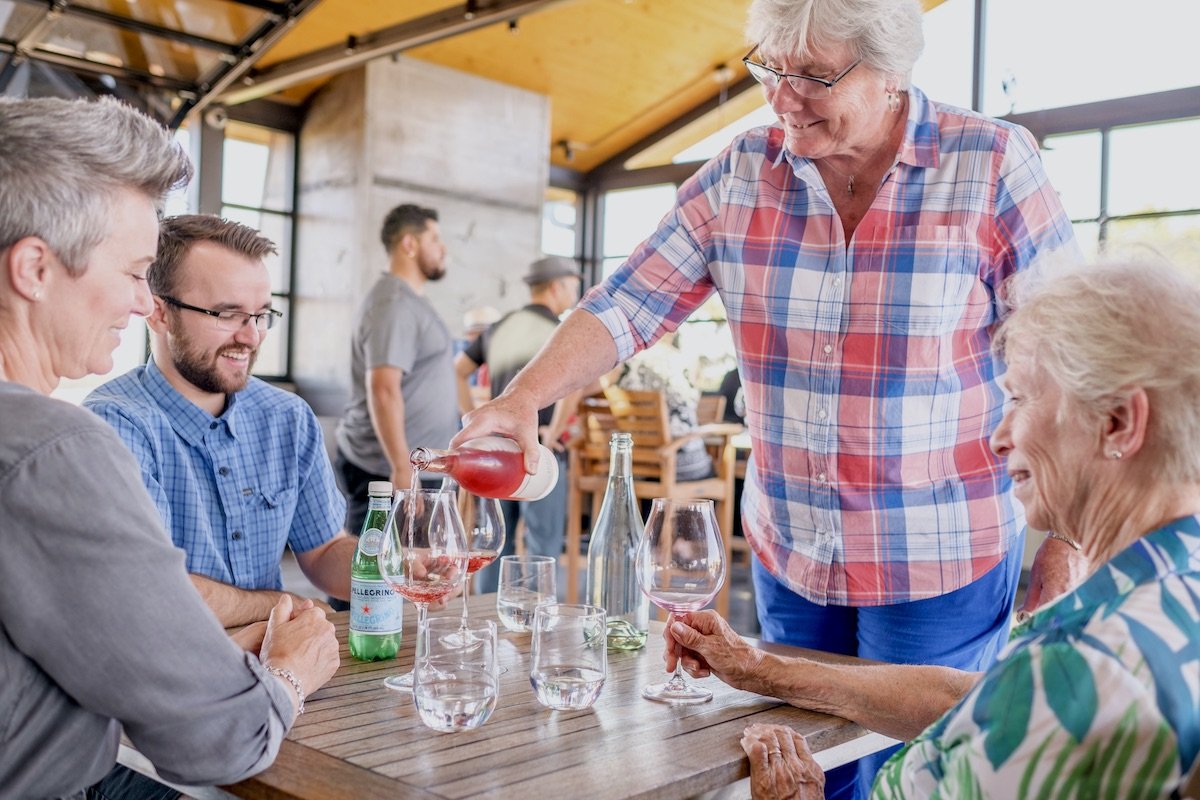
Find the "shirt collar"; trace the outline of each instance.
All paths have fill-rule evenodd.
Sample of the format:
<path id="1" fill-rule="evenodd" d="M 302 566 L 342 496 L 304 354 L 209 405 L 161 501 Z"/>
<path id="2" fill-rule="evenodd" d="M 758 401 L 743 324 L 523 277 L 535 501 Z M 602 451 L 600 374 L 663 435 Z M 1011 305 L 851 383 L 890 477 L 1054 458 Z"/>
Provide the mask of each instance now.
<path id="1" fill-rule="evenodd" d="M 937 167 L 939 163 L 938 148 L 938 114 L 933 102 L 916 86 L 908 88 L 908 114 L 904 136 L 898 151 L 897 162 L 919 167 Z M 803 165 L 812 165 L 812 160 L 791 153 L 783 144 L 784 137 L 780 128 L 774 125 L 771 137 L 778 136 L 779 152 L 772 165 L 779 166 L 785 159 L 798 175 Z"/>
<path id="2" fill-rule="evenodd" d="M 525 309 L 533 313 L 539 314 L 548 320 L 557 323 L 560 321 L 558 316 L 554 314 L 552 310 L 546 305 L 538 303 L 531 303 L 525 306 Z"/>
<path id="3" fill-rule="evenodd" d="M 223 423 L 232 437 L 237 438 L 237 393 L 227 395 L 226 408 L 219 417 L 214 417 L 187 399 L 171 385 L 151 357 L 142 376 L 143 387 L 153 400 L 166 412 L 172 428 L 191 446 L 201 443 L 207 433 Z"/>

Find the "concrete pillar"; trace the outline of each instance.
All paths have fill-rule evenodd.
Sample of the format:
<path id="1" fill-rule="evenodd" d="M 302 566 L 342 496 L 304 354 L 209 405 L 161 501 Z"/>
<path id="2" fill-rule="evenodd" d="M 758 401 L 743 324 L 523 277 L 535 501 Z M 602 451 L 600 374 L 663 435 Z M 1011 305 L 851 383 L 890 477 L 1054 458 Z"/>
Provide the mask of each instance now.
<path id="1" fill-rule="evenodd" d="M 298 233 L 293 370 L 298 387 L 322 414 L 337 414 L 336 404 L 348 389 L 348 352 L 353 315 L 363 296 L 387 264 L 378 233 L 384 216 L 395 205 L 410 202 L 438 209 L 449 252 L 447 277 L 427 287 L 427 294 L 454 334 L 460 333 L 462 312 L 481 303 L 507 310 L 524 305 L 528 294 L 519 277 L 539 252 L 542 205 L 549 174 L 549 100 L 544 96 L 405 57 L 382 59 L 335 78 L 314 100 L 300 136 Z"/>

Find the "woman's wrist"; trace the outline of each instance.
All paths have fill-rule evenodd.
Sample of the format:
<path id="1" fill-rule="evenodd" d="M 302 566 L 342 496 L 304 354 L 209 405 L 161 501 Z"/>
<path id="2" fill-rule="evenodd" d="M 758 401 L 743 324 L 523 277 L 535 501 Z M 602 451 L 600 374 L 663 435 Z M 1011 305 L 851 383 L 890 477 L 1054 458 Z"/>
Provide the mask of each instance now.
<path id="1" fill-rule="evenodd" d="M 287 683 L 295 693 L 297 700 L 297 714 L 303 714 L 305 710 L 305 700 L 306 696 L 300 679 L 289 669 L 283 668 L 276 666 L 264 664 L 266 671 Z"/>

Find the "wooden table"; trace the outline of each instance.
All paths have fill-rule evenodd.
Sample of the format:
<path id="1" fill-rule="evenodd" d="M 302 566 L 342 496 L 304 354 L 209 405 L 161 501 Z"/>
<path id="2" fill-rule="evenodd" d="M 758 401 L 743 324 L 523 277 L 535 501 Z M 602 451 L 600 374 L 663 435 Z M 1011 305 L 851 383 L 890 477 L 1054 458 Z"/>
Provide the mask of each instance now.
<path id="1" fill-rule="evenodd" d="M 702 682 L 715 693 L 713 701 L 699 705 L 675 707 L 644 700 L 639 693 L 646 684 L 664 679 L 662 623 L 655 622 L 647 647 L 637 653 L 610 653 L 608 679 L 594 708 L 578 712 L 553 712 L 538 704 L 528 681 L 530 634 L 500 632 L 498 655 L 509 671 L 502 676 L 499 703 L 491 718 L 478 730 L 444 735 L 423 726 L 409 696 L 384 689 L 382 678 L 409 669 L 413 659 L 415 612 L 406 608 L 403 649 L 397 660 L 367 663 L 351 660 L 346 644 L 348 613 L 334 614 L 343 663 L 328 685 L 311 695 L 271 769 L 223 791 L 242 798 L 293 798 L 305 800 L 365 800 L 369 798 L 519 798 L 523 800 L 561 800 L 565 798 L 688 798 L 735 783 L 748 775 L 748 764 L 737 740 L 750 722 L 784 723 L 803 733 L 826 770 L 893 743 L 838 717 L 800 710 L 771 699 L 732 689 L 713 677 Z M 494 593 L 471 598 L 471 614 L 495 619 Z M 123 747 L 122 762 L 143 770 L 147 764 L 137 753 Z M 851 660 L 771 645 L 771 649 L 844 662 Z M 222 792 L 182 787 L 194 797 L 220 797 Z M 457 602 L 434 616 L 456 614 Z"/>

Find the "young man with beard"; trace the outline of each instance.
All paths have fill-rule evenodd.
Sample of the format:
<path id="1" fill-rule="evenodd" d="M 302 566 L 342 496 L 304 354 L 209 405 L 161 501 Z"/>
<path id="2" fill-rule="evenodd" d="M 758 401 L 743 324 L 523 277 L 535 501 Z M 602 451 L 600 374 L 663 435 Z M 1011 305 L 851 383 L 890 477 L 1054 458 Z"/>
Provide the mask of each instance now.
<path id="1" fill-rule="evenodd" d="M 251 369 L 264 338 L 281 312 L 272 309 L 269 273 L 262 260 L 276 248 L 254 229 L 212 216 L 186 215 L 162 221 L 157 256 L 147 275 L 155 306 L 147 319 L 153 342 L 150 362 L 100 386 L 84 403 L 112 426 L 140 463 L 142 477 L 176 546 L 185 551 L 188 572 L 204 600 L 226 627 L 267 619 L 282 590 L 280 562 L 285 546 L 291 547 L 303 572 L 318 589 L 343 599 L 350 595 L 349 570 L 357 542 L 340 531 L 345 504 L 337 489 L 316 416 L 299 397 L 251 377 Z"/>
<path id="2" fill-rule="evenodd" d="M 428 282 L 440 280 L 445 274 L 446 248 L 441 238 L 437 211 L 406 203 L 393 209 L 384 220 L 380 236 L 389 258 L 389 267 L 367 294 L 356 316 L 351 347 L 351 398 L 337 428 L 337 469 L 348 499 L 347 529 L 357 534 L 366 515 L 368 482 L 389 479 L 397 489 L 407 489 L 411 483 L 410 448 L 421 446 L 444 449 L 460 426 L 455 404 L 456 382 L 453 364 L 453 336 L 423 292 Z"/>

